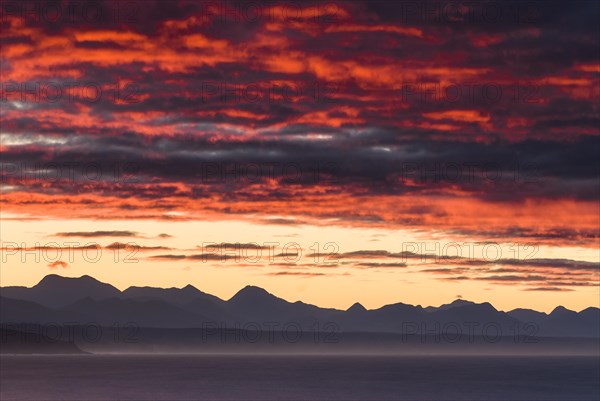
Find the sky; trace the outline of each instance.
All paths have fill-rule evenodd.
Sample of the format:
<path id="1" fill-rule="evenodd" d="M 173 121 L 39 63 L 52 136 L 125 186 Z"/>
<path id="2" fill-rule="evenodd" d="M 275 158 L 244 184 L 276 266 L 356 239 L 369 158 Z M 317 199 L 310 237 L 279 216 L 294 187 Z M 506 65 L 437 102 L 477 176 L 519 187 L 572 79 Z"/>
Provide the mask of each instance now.
<path id="1" fill-rule="evenodd" d="M 549 312 L 559 304 L 576 310 L 600 305 L 599 58 L 598 2 L 590 1 L 554 2 L 475 2 L 353 1 L 337 2 L 231 1 L 131 1 L 0 2 L 1 236 L 0 285 L 34 285 L 49 273 L 75 277 L 87 274 L 122 289 L 132 286 L 182 287 L 188 284 L 226 299 L 246 285 L 257 285 L 284 299 L 343 309 L 358 301 L 370 309 L 397 302 L 436 306 L 459 298 L 490 303 L 502 310 L 524 307 Z"/>

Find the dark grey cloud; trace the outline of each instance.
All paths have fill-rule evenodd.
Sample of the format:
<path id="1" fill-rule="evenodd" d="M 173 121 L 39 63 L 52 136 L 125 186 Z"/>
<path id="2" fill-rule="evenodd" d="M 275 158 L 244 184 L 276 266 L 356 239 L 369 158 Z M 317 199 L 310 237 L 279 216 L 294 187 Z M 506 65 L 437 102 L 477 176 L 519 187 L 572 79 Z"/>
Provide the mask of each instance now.
<path id="1" fill-rule="evenodd" d="M 78 232 L 61 232 L 54 234 L 54 236 L 61 237 L 83 237 L 87 238 L 100 237 L 138 237 L 138 233 L 134 231 L 118 230 L 111 231 L 100 231 Z"/>

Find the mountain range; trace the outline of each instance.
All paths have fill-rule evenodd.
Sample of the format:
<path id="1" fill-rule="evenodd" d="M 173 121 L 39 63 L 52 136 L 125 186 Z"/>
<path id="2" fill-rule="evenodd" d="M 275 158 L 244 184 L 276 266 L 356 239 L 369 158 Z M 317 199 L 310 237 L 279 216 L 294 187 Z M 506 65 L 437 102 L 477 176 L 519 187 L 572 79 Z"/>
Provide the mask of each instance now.
<path id="1" fill-rule="evenodd" d="M 368 310 L 358 303 L 345 310 L 322 308 L 301 302 L 288 302 L 258 287 L 248 285 L 227 301 L 206 293 L 190 285 L 180 288 L 131 287 L 123 291 L 89 276 L 68 278 L 57 275 L 48 275 L 33 287 L 0 287 L 0 323 L 5 324 L 96 324 L 101 326 L 128 325 L 151 328 L 200 328 L 213 327 L 246 329 L 268 326 L 279 330 L 291 325 L 309 331 L 319 331 L 331 327 L 340 332 L 429 334 L 440 332 L 486 335 L 556 337 L 600 337 L 600 309 L 593 307 L 577 312 L 559 306 L 549 314 L 528 309 L 517 309 L 507 312 L 499 311 L 489 303 L 476 303 L 460 299 L 438 307 L 424 307 L 400 303 L 386 305 L 377 309 Z"/>

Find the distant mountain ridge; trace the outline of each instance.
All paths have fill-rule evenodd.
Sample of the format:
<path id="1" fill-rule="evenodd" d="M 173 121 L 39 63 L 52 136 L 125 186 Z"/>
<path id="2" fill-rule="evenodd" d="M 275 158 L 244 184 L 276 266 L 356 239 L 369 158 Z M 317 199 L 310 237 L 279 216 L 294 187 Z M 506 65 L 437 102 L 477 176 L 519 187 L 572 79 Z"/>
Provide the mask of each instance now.
<path id="1" fill-rule="evenodd" d="M 0 322 L 4 324 L 16 323 L 50 324 L 83 324 L 92 323 L 106 326 L 130 324 L 152 328 L 200 328 L 210 326 L 245 328 L 266 325 L 281 328 L 287 325 L 296 325 L 305 330 L 318 330 L 327 324 L 332 324 L 342 332 L 419 333 L 463 331 L 478 335 L 490 331 L 508 336 L 518 334 L 565 337 L 600 337 L 600 309 L 591 307 L 578 313 L 559 306 L 549 314 L 526 309 L 517 309 L 507 312 L 498 311 L 489 302 L 479 304 L 461 299 L 436 307 L 424 307 L 400 303 L 386 305 L 377 309 L 368 310 L 358 303 L 345 310 L 322 308 L 299 301 L 291 302 L 278 297 L 259 287 L 246 286 L 227 301 L 206 293 L 190 285 L 180 288 L 130 287 L 123 291 L 88 276 L 69 278 L 50 274 L 33 287 L 0 287 Z"/>
<path id="2" fill-rule="evenodd" d="M 117 288 L 111 285 L 103 283 L 90 276 L 86 275 L 78 278 L 70 278 L 52 274 L 44 277 L 38 284 L 31 288 L 23 287 L 0 287 L 0 296 L 8 298 L 18 299 L 22 299 L 42 304 L 49 307 L 62 307 L 86 297 L 96 300 L 100 300 L 114 297 L 118 297 L 122 294 Z"/>

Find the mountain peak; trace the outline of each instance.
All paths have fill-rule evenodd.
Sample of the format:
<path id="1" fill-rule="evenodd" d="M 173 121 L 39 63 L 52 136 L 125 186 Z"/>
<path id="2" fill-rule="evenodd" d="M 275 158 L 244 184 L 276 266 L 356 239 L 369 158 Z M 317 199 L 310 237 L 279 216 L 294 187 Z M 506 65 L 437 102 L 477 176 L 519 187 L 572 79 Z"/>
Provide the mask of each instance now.
<path id="1" fill-rule="evenodd" d="M 366 312 L 367 310 L 363 305 L 358 302 L 355 302 L 351 307 L 347 309 L 347 312 L 359 313 Z"/>
<path id="2" fill-rule="evenodd" d="M 445 310 L 453 308 L 471 305 L 475 305 L 475 303 L 471 301 L 461 299 L 457 299 L 448 304 L 443 304 L 441 305 L 437 308 L 429 308 L 427 309 L 436 310 Z"/>
<path id="3" fill-rule="evenodd" d="M 235 294 L 229 301 L 238 302 L 257 304 L 258 303 L 271 302 L 274 300 L 279 300 L 279 298 L 270 293 L 263 288 L 251 285 L 247 285 Z"/>
<path id="4" fill-rule="evenodd" d="M 65 280 L 69 279 L 69 278 L 61 276 L 57 274 L 48 274 L 39 281 L 37 285 L 61 281 L 61 280 Z"/>
<path id="5" fill-rule="evenodd" d="M 474 304 L 474 302 L 462 299 L 457 299 L 453 301 L 448 305 L 454 306 L 452 307 L 458 306 L 462 306 L 467 305 Z"/>
<path id="6" fill-rule="evenodd" d="M 540 312 L 532 309 L 524 308 L 517 308 L 506 312 L 509 314 L 526 314 L 539 315 L 541 316 L 548 315 L 544 312 Z"/>
<path id="7" fill-rule="evenodd" d="M 240 295 L 261 296 L 268 295 L 272 295 L 264 289 L 263 288 L 251 285 L 247 285 L 239 291 L 236 295 L 236 296 Z"/>
<path id="8" fill-rule="evenodd" d="M 563 316 L 571 314 L 575 314 L 577 313 L 564 307 L 559 305 L 550 313 L 550 316 L 554 317 L 559 316 Z"/>
<path id="9" fill-rule="evenodd" d="M 489 302 L 484 302 L 480 304 L 477 304 L 488 309 L 490 309 L 496 311 L 498 310 Z M 473 304 L 475 303 L 470 303 Z"/>
<path id="10" fill-rule="evenodd" d="M 66 277 L 54 274 L 49 274 L 42 279 L 38 284 L 29 289 L 29 295 L 25 299 L 37 302 L 43 302 L 45 306 L 56 307 L 60 307 L 68 305 L 86 297 L 89 297 L 95 300 L 105 299 L 114 297 L 118 297 L 122 294 L 118 289 L 109 284 L 103 283 L 88 275 L 77 277 Z"/>
<path id="11" fill-rule="evenodd" d="M 113 287 L 108 284 L 103 283 L 93 277 L 88 275 L 84 275 L 79 277 L 68 277 L 62 276 L 55 274 L 49 274 L 44 277 L 36 286 L 52 285 L 64 283 L 67 284 L 84 283 L 90 283 L 99 284 L 103 286 L 108 286 Z"/>

